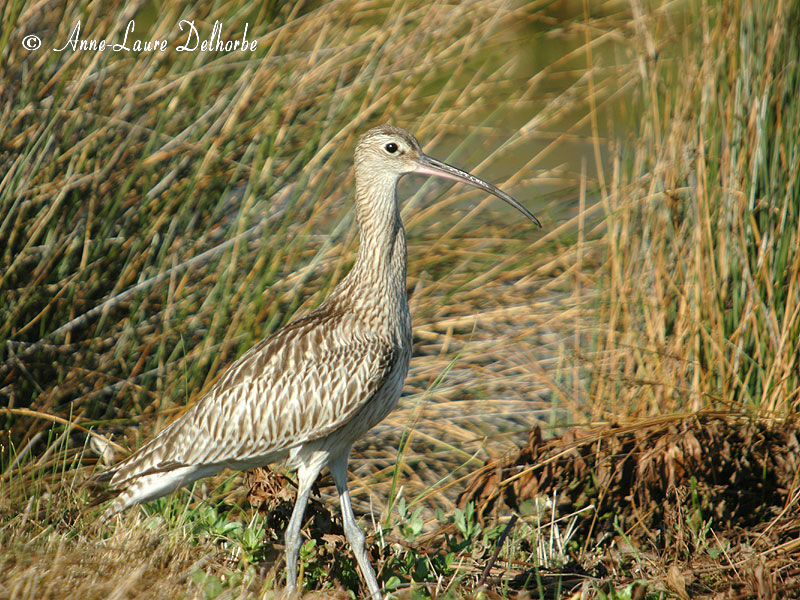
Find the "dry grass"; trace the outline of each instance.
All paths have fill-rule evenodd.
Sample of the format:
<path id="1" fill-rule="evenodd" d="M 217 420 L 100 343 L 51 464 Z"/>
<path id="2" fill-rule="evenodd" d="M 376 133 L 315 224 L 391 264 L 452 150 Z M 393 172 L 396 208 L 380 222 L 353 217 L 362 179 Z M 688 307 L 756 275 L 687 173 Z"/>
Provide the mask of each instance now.
<path id="1" fill-rule="evenodd" d="M 5 212 L 2 286 L 8 299 L 0 329 L 4 341 L 0 388 L 12 407 L 25 407 L 117 434 L 115 438 L 132 448 L 205 392 L 224 367 L 253 342 L 318 303 L 348 269 L 356 248 L 350 203 L 352 147 L 359 132 L 386 119 L 412 128 L 430 152 L 508 181 L 505 186 L 552 223 L 544 237 L 519 222 L 495 203 L 458 187 L 442 199 L 428 183 L 416 193 L 406 183 L 404 212 L 410 240 L 409 284 L 417 345 L 405 403 L 377 435 L 376 457 L 393 464 L 393 436 L 417 410 L 418 427 L 444 456 L 470 441 L 455 457 L 457 464 L 480 449 L 474 442 L 514 426 L 521 430 L 533 414 L 547 415 L 569 398 L 553 398 L 551 381 L 572 373 L 562 355 L 583 300 L 570 294 L 575 254 L 569 241 L 578 227 L 574 209 L 559 209 L 563 194 L 574 195 L 581 177 L 559 158 L 576 146 L 574 137 L 585 130 L 586 63 L 575 31 L 548 32 L 558 19 L 584 20 L 530 5 L 513 8 L 490 4 L 430 7 L 372 3 L 272 9 L 269 15 L 249 16 L 225 4 L 153 16 L 152 35 L 164 35 L 183 16 L 202 22 L 249 20 L 267 58 L 245 60 L 228 54 L 203 57 L 173 52 L 145 56 L 25 53 L 14 36 L 4 49 L 15 82 L 26 69 L 35 77 L 9 96 L 16 110 L 5 114 L 7 172 L 1 192 Z M 63 40 L 80 14 L 84 32 L 116 31 L 121 6 L 89 5 L 85 14 L 64 6 L 33 19 L 33 7 L 20 6 L 16 37 L 33 30 Z M 526 54 L 545 32 L 551 45 L 579 47 L 568 55 L 538 62 Z M 50 423 L 18 416 L 11 421 L 14 443 L 28 441 Z M 619 94 L 614 68 L 597 68 L 604 100 Z M 553 190 L 552 205 L 533 201 L 542 185 Z M 447 378 L 433 392 L 426 391 L 455 359 Z M 612 30 L 617 23 L 608 16 L 597 24 Z M 494 216 L 472 209 L 475 199 Z"/>
<path id="2" fill-rule="evenodd" d="M 453 499 L 479 461 L 513 449 L 534 418 L 552 425 L 715 405 L 788 415 L 798 403 L 798 165 L 797 54 L 792 3 L 769 4 L 769 25 L 739 5 L 607 3 L 471 2 L 453 4 L 367 1 L 302 4 L 220 2 L 202 5 L 55 2 L 41 6 L 12 0 L 3 12 L 0 176 L 0 396 L 7 398 L 0 435 L 3 450 L 0 594 L 29 599 L 65 584 L 77 596 L 145 597 L 144 581 L 158 580 L 165 596 L 202 593 L 187 574 L 219 550 L 219 542 L 169 520 L 154 538 L 130 516 L 117 530 L 115 551 L 94 528 L 79 484 L 89 463 L 84 427 L 110 436 L 123 447 L 134 448 L 202 395 L 226 366 L 253 343 L 319 303 L 350 267 L 356 244 L 350 203 L 352 147 L 360 131 L 387 120 L 413 130 L 429 152 L 499 182 L 547 223 L 541 236 L 490 199 L 456 186 L 443 196 L 434 182 L 401 185 L 409 244 L 409 288 L 415 335 L 415 354 L 401 407 L 355 449 L 353 484 L 358 509 L 380 522 L 400 489 L 409 504 L 452 511 Z M 78 17 L 85 35 L 111 37 L 135 14 L 138 33 L 177 42 L 176 22 L 185 17 L 209 27 L 218 18 L 232 38 L 249 22 L 248 36 L 260 40 L 257 56 L 166 52 L 146 55 L 28 52 L 19 45 L 24 34 L 38 33 L 50 47 L 65 39 Z M 211 505 L 230 496 L 233 483 L 217 480 L 195 490 L 206 502 L 178 493 L 156 511 Z M 274 586 L 270 573 L 260 572 L 224 593 L 259 593 Z M 68 581 L 52 563 L 84 574 Z"/>
<path id="3" fill-rule="evenodd" d="M 778 589 L 787 597 L 795 597 L 800 590 L 800 502 L 800 427 L 796 419 L 765 418 L 708 410 L 690 413 L 666 414 L 625 424 L 575 428 L 544 441 L 539 427 L 531 430 L 529 440 L 516 454 L 488 463 L 475 474 L 459 500 L 460 507 L 473 502 L 481 522 L 494 522 L 512 513 L 530 521 L 540 518 L 535 507 L 545 499 L 550 500 L 559 519 L 574 514 L 569 529 L 581 544 L 570 553 L 570 564 L 561 566 L 560 572 L 580 574 L 617 585 L 638 580 L 644 588 L 665 589 L 681 597 L 702 598 L 739 597 L 771 598 Z M 536 567 L 515 561 L 496 565 L 501 576 Z M 544 575 L 551 581 L 559 579 L 558 569 Z"/>
<path id="4" fill-rule="evenodd" d="M 242 8 L 230 2 L 191 7 L 114 4 L 51 4 L 47 11 L 18 1 L 5 9 L 10 35 L 3 39 L 5 111 L 0 111 L 5 175 L 0 184 L 2 289 L 0 391 L 7 400 L 2 442 L 6 452 L 2 505 L 4 546 L 12 550 L 1 583 L 21 587 L 17 597 L 32 597 L 47 584 L 53 545 L 90 556 L 89 564 L 118 564 L 91 526 L 91 508 L 67 519 L 51 506 L 21 527 L 11 517 L 24 509 L 28 497 L 68 495 L 79 508 L 85 500 L 73 467 L 92 462 L 83 449 L 89 427 L 132 449 L 203 394 L 223 368 L 256 340 L 318 303 L 347 270 L 356 251 L 350 200 L 352 147 L 360 131 L 387 120 L 412 129 L 430 152 L 498 181 L 552 224 L 546 237 L 511 221 L 511 213 L 459 187 L 443 197 L 428 182 L 418 191 L 404 183 L 404 213 L 410 244 L 409 284 L 416 337 L 415 360 L 401 409 L 356 450 L 354 490 L 361 508 L 381 519 L 393 474 L 399 430 L 414 425 L 400 475 L 407 498 L 428 494 L 428 506 L 452 507 L 453 490 L 431 492 L 430 486 L 471 459 L 512 447 L 501 433 L 523 428 L 531 416 L 560 410 L 548 383 L 561 372 L 572 376 L 562 352 L 583 300 L 572 296 L 576 210 L 559 207 L 577 188 L 581 177 L 566 161 L 586 131 L 586 61 L 581 49 L 583 15 L 552 7 L 487 2 L 446 5 L 367 2 Z M 79 17 L 84 35 L 112 35 L 134 14 L 152 36 L 172 36 L 181 17 L 208 25 L 220 18 L 225 32 L 250 21 L 249 35 L 260 40 L 257 57 L 166 53 L 149 55 L 25 52 L 18 41 L 34 31 L 45 40 L 64 40 Z M 196 556 L 213 554 L 215 546 L 207 541 L 178 557 L 176 569 L 160 573 L 166 596 L 200 592 L 181 569 Z M 114 567 L 69 583 L 76 596 L 114 588 L 122 597 L 146 594 L 145 587 L 117 585 Z M 618 88 L 615 67 L 597 67 L 600 100 L 612 103 L 635 78 Z M 134 552 L 120 575 L 159 572 L 158 561 Z M 135 547 L 144 543 L 129 520 L 115 534 Z M 596 23 L 610 32 L 627 17 L 616 9 Z M 213 505 L 231 486 L 197 488 Z M 153 556 L 175 549 L 169 538 Z M 170 501 L 181 506 L 189 496 L 177 494 Z M 78 425 L 52 423 L 56 416 Z"/>
<path id="5" fill-rule="evenodd" d="M 598 329 L 591 395 L 599 400 L 590 411 L 595 418 L 621 415 L 637 416 L 713 406 L 780 416 L 796 414 L 800 400 L 800 301 L 800 196 L 797 175 L 800 164 L 800 105 L 796 99 L 799 51 L 796 31 L 800 15 L 794 3 L 773 2 L 758 11 L 727 1 L 720 6 L 693 5 L 687 20 L 693 24 L 675 51 L 674 67 L 661 69 L 643 58 L 642 66 L 648 76 L 642 97 L 644 135 L 639 144 L 620 150 L 602 192 L 607 214 L 607 260 L 601 279 L 604 301 L 597 319 L 606 327 Z"/>

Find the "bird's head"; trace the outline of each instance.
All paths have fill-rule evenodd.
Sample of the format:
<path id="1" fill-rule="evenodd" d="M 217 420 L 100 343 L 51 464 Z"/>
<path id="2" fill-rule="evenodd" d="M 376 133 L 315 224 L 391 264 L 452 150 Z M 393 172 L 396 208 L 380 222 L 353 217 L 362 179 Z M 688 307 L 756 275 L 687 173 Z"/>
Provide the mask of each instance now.
<path id="1" fill-rule="evenodd" d="M 396 182 L 402 176 L 409 173 L 414 173 L 435 176 L 462 182 L 481 189 L 498 197 L 514 207 L 535 223 L 541 227 L 539 220 L 516 200 L 493 185 L 486 182 L 475 176 L 425 154 L 414 136 L 402 129 L 387 124 L 373 128 L 363 135 L 357 145 L 355 153 L 355 165 L 357 177 L 365 181 L 389 178 Z"/>
<path id="2" fill-rule="evenodd" d="M 387 124 L 373 128 L 363 135 L 356 146 L 355 157 L 356 168 L 364 172 L 380 173 L 398 178 L 404 174 L 414 172 L 423 153 L 417 140 L 409 133 L 402 129 Z"/>

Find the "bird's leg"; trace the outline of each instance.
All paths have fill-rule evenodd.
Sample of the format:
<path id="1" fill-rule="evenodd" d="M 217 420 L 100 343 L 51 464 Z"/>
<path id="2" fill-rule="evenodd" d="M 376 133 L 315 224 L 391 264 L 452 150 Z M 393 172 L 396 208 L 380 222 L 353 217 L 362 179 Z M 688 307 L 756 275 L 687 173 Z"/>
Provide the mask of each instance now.
<path id="1" fill-rule="evenodd" d="M 293 511 L 285 533 L 286 581 L 287 590 L 291 595 L 296 591 L 298 564 L 298 557 L 301 544 L 300 539 L 300 531 L 302 526 L 304 513 L 313 483 L 317 478 L 324 462 L 319 460 L 310 460 L 297 469 L 298 483 L 297 497 Z"/>
<path id="2" fill-rule="evenodd" d="M 344 532 L 356 558 L 370 593 L 369 600 L 382 600 L 381 590 L 364 546 L 365 536 L 363 532 L 356 522 L 352 509 L 347 480 L 347 467 L 350 447 L 343 452 L 330 460 L 329 467 L 334 479 L 340 498 Z"/>

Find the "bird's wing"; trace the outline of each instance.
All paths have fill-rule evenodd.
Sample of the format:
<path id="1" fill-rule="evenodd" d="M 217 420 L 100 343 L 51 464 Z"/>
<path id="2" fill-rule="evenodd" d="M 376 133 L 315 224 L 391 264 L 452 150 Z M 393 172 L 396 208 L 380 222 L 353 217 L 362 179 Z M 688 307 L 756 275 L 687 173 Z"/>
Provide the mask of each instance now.
<path id="1" fill-rule="evenodd" d="M 324 322 L 313 319 L 301 319 L 257 345 L 233 364 L 207 394 L 183 416 L 161 431 L 158 436 L 111 471 L 111 487 L 122 487 L 130 480 L 149 473 L 173 469 L 181 466 L 222 463 L 234 460 L 245 460 L 283 451 L 331 433 L 352 418 L 384 384 L 402 353 L 398 346 L 368 333 L 352 333 L 339 340 L 339 336 L 323 335 Z"/>

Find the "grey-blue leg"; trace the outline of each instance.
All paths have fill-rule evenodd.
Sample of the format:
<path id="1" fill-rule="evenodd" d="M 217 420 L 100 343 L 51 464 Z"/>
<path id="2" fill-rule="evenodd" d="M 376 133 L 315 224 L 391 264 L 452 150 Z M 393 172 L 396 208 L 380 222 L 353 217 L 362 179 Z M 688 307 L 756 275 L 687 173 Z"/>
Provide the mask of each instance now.
<path id="1" fill-rule="evenodd" d="M 292 593 L 296 590 L 298 567 L 297 563 L 301 544 L 300 535 L 305 510 L 312 486 L 318 476 L 325 461 L 321 456 L 319 459 L 306 461 L 297 471 L 298 485 L 297 496 L 293 512 L 285 533 L 286 580 L 287 592 Z"/>
<path id="2" fill-rule="evenodd" d="M 330 460 L 329 467 L 333 476 L 340 498 L 342 516 L 345 535 L 352 549 L 367 585 L 370 593 L 370 600 L 382 600 L 381 590 L 364 546 L 365 536 L 363 532 L 356 522 L 352 509 L 347 480 L 347 468 L 349 456 L 349 447 L 343 452 Z"/>

